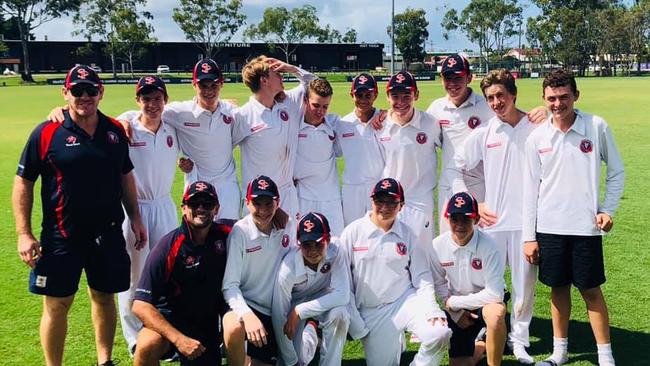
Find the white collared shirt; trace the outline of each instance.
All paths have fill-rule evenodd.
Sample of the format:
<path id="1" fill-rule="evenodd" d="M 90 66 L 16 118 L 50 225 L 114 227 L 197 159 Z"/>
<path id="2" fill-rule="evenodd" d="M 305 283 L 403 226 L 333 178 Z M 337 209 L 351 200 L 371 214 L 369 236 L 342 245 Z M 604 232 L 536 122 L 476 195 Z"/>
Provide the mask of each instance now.
<path id="1" fill-rule="evenodd" d="M 256 100 L 254 95 L 250 97 L 248 102 L 239 108 L 235 112 L 243 127 L 241 131 L 243 135 L 237 137 L 234 143 L 239 143 L 241 148 L 242 180 L 246 184 L 259 175 L 265 175 L 269 177 L 280 187 L 286 187 L 293 184 L 293 180 L 297 145 L 297 136 L 300 123 L 303 119 L 303 108 L 302 104 L 306 88 L 309 82 L 317 77 L 312 74 L 299 69 L 299 77 L 301 84 L 295 88 L 286 92 L 286 98 L 281 102 L 277 102 L 269 109 Z"/>
<path id="2" fill-rule="evenodd" d="M 345 165 L 342 177 L 344 184 L 354 185 L 361 184 L 367 185 L 374 184 L 381 179 L 385 163 L 383 151 L 379 145 L 377 134 L 373 126 L 369 123 L 362 123 L 353 111 L 341 119 L 334 126 L 336 133 L 336 141 L 344 159 Z M 377 107 L 371 119 L 375 117 L 381 112 Z"/>
<path id="3" fill-rule="evenodd" d="M 496 213 L 497 223 L 483 230 L 495 232 L 500 231 L 514 231 L 522 229 L 523 195 L 523 173 L 525 166 L 525 144 L 529 135 L 538 125 L 532 124 L 525 115 L 514 127 L 495 116 L 487 122 L 486 128 L 477 129 L 471 132 L 466 140 L 464 150 L 464 156 L 458 164 L 465 170 L 471 170 L 483 162 L 485 181 L 485 204 L 489 210 Z M 461 185 L 455 185 L 454 192 L 467 191 Z"/>
<path id="4" fill-rule="evenodd" d="M 613 217 L 623 191 L 624 181 L 624 172 L 623 163 L 607 123 L 600 117 L 575 110 L 576 118 L 572 126 L 564 133 L 552 124 L 552 116 L 532 133 L 526 143 L 526 168 L 524 174 L 524 215 L 523 240 L 528 241 L 536 240 L 536 232 L 551 234 L 593 236 L 602 234 L 596 224 L 597 213 L 604 212 Z M 605 193 L 603 203 L 599 205 L 600 197 L 600 184 L 601 162 L 606 163 L 607 171 Z"/>
<path id="5" fill-rule="evenodd" d="M 462 154 L 465 140 L 472 130 L 484 127 L 494 114 L 483 97 L 472 91 L 467 100 L 457 107 L 445 96 L 434 101 L 426 111 L 435 117 L 441 127 L 442 155 L 442 167 L 439 184 L 443 188 L 451 189 L 454 173 L 453 168 L 460 169 L 456 164 L 455 154 Z M 476 192 L 483 192 L 482 181 L 482 169 L 479 167 L 464 174 L 466 185 Z"/>
<path id="6" fill-rule="evenodd" d="M 433 210 L 433 191 L 437 183 L 437 159 L 436 148 L 440 146 L 440 127 L 436 120 L 429 114 L 415 109 L 412 119 L 406 125 L 401 125 L 388 117 L 384 122 L 382 129 L 377 133 L 379 141 L 385 156 L 385 166 L 382 176 L 393 178 L 402 184 L 404 191 L 406 203 L 423 211 Z"/>
<path id="7" fill-rule="evenodd" d="M 176 128 L 181 147 L 181 151 L 194 162 L 194 174 L 197 174 L 196 179 L 212 182 L 225 181 L 236 182 L 236 168 L 232 152 L 234 144 L 232 138 L 233 131 L 239 128 L 233 114 L 233 106 L 220 100 L 216 112 L 211 112 L 200 107 L 196 99 L 180 102 L 172 102 L 166 105 L 163 115 L 163 119 Z"/>
<path id="8" fill-rule="evenodd" d="M 404 223 L 397 218 L 390 230 L 385 232 L 371 221 L 369 212 L 363 217 L 354 221 L 345 228 L 340 238 L 341 246 L 345 251 L 350 264 L 352 287 L 357 308 L 372 308 L 392 303 L 401 297 L 407 291 L 416 288 L 420 297 L 427 303 L 427 309 L 423 309 L 428 318 L 444 316 L 434 299 L 433 279 L 427 265 L 423 249 L 418 246 L 419 241 L 412 230 Z"/>
<path id="9" fill-rule="evenodd" d="M 325 116 L 325 121 L 316 127 L 303 122 L 299 123 L 297 155 L 295 166 L 294 177 L 299 198 L 312 201 L 331 201 L 340 200 L 338 173 L 336 165 L 335 142 L 338 137 L 332 126 L 337 123 L 339 117 L 335 114 L 329 114 Z"/>
<path id="10" fill-rule="evenodd" d="M 295 231 L 291 222 L 287 223 L 285 229 L 273 229 L 269 236 L 258 230 L 250 214 L 235 223 L 227 241 L 228 254 L 223 283 L 223 291 L 224 297 L 232 310 L 241 317 L 246 313 L 251 311 L 251 307 L 264 314 L 271 315 L 271 310 L 273 290 L 281 260 L 295 245 Z"/>
<path id="11" fill-rule="evenodd" d="M 503 301 L 505 285 L 504 277 L 505 265 L 504 261 L 500 255 L 495 243 L 489 236 L 479 230 L 475 230 L 470 242 L 464 246 L 460 246 L 454 242 L 451 236 L 451 232 L 446 232 L 435 238 L 427 253 L 427 257 L 434 279 L 436 296 L 443 301 L 448 297 L 447 304 L 451 311 L 477 309 L 491 303 L 498 303 Z"/>
<path id="12" fill-rule="evenodd" d="M 328 246 L 324 258 L 318 265 L 315 271 L 306 266 L 301 250 L 297 247 L 291 250 L 283 259 L 278 272 L 273 295 L 272 317 L 279 350 L 284 364 L 292 365 L 297 363 L 297 358 L 293 343 L 283 334 L 283 328 L 289 313 L 294 308 L 302 320 L 315 317 L 336 307 L 347 305 L 349 301 L 350 287 L 349 270 L 345 255 L 336 243 L 332 242 Z"/>
<path id="13" fill-rule="evenodd" d="M 137 198 L 143 200 L 153 200 L 170 197 L 172 186 L 176 171 L 176 161 L 179 151 L 179 144 L 175 129 L 163 120 L 155 133 L 145 128 L 140 121 L 140 112 L 128 111 L 117 117 L 118 120 L 126 120 L 130 124 L 132 137 L 129 142 L 129 156 L 134 166 L 134 172 L 136 183 Z"/>

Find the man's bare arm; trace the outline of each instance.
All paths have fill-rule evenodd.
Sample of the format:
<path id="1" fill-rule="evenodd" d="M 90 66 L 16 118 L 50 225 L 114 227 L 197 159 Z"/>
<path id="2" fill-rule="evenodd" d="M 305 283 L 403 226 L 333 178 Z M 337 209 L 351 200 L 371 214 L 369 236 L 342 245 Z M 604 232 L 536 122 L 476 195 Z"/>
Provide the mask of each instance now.
<path id="1" fill-rule="evenodd" d="M 32 268 L 35 266 L 35 259 L 41 255 L 40 248 L 40 244 L 33 235 L 31 221 L 31 216 L 33 205 L 33 198 L 34 182 L 19 176 L 15 176 L 14 185 L 12 195 L 12 200 L 14 215 L 16 223 L 16 230 L 18 242 L 18 251 L 22 261 Z"/>

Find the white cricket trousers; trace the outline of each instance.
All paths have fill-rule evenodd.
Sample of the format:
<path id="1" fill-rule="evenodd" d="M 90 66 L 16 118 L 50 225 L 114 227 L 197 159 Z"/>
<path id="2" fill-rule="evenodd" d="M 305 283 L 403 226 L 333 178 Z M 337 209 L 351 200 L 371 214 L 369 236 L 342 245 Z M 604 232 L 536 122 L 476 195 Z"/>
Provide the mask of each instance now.
<path id="1" fill-rule="evenodd" d="M 184 179 L 184 190 L 192 183 L 198 180 L 202 180 L 206 181 L 214 186 L 217 192 L 220 208 L 215 220 L 220 219 L 227 219 L 238 220 L 242 217 L 240 212 L 242 204 L 240 189 L 236 179 L 204 179 L 204 177 L 198 177 L 198 174 L 195 168 L 189 173 L 185 174 Z"/>
<path id="2" fill-rule="evenodd" d="M 452 332 L 448 327 L 437 322 L 433 326 L 425 316 L 425 302 L 416 295 L 415 289 L 410 289 L 395 302 L 372 308 L 361 308 L 360 313 L 370 331 L 367 336 L 362 339 L 366 361 L 369 366 L 399 366 L 404 331 L 409 331 L 415 334 L 421 341 L 420 348 L 410 364 L 412 366 L 437 366 L 447 351 Z"/>
<path id="3" fill-rule="evenodd" d="M 511 322 L 511 331 L 508 336 L 511 343 L 521 345 L 525 347 L 529 347 L 529 327 L 532 319 L 535 296 L 535 292 L 537 277 L 537 266 L 529 264 L 526 260 L 523 251 L 522 231 L 500 231 L 496 232 L 484 231 L 493 238 L 496 243 L 504 262 L 510 267 L 511 271 L 512 310 L 510 318 Z"/>
<path id="4" fill-rule="evenodd" d="M 344 184 L 341 189 L 342 197 L 342 204 L 344 223 L 345 227 L 352 222 L 364 216 L 370 210 L 372 210 L 372 201 L 370 196 L 376 182 L 364 184 Z"/>
<path id="5" fill-rule="evenodd" d="M 130 351 L 136 343 L 137 335 L 142 326 L 141 322 L 131 311 L 135 290 L 139 282 L 141 273 L 147 258 L 152 248 L 168 233 L 178 227 L 177 209 L 170 196 L 154 200 L 138 200 L 138 208 L 148 236 L 148 244 L 140 250 L 134 249 L 135 239 L 128 216 L 124 220 L 122 229 L 125 237 L 127 251 L 131 261 L 131 280 L 129 289 L 118 294 L 118 301 L 121 325 L 124 336 Z"/>
<path id="6" fill-rule="evenodd" d="M 313 318 L 319 321 L 319 326 L 322 330 L 322 342 L 320 350 L 319 366 L 340 366 L 341 364 L 343 350 L 346 340 L 350 319 L 345 306 L 338 306 Z M 314 342 L 304 342 L 303 335 L 303 330 L 306 324 L 306 320 L 302 320 L 297 329 L 293 342 L 300 365 L 306 365 L 314 358 L 317 344 L 311 344 Z"/>
<path id="7" fill-rule="evenodd" d="M 300 218 L 310 212 L 317 212 L 322 214 L 327 218 L 332 236 L 339 236 L 343 230 L 344 226 L 342 209 L 340 200 L 322 201 L 312 201 L 299 198 L 299 212 Z"/>

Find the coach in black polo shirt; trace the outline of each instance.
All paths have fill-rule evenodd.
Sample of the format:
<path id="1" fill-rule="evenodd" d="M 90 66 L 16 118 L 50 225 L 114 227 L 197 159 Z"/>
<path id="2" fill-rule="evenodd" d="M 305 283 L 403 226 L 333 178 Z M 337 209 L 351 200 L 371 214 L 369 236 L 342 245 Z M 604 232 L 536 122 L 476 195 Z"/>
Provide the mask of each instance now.
<path id="1" fill-rule="evenodd" d="M 178 351 L 182 365 L 221 365 L 221 356 L 219 348 L 221 340 L 219 321 L 227 307 L 221 291 L 226 261 L 226 241 L 234 220 L 212 223 L 220 208 L 215 188 L 207 182 L 198 181 L 188 186 L 182 201 L 183 222 L 180 227 L 167 234 L 154 248 L 147 259 L 134 297 L 133 312 L 142 322 L 144 326 L 138 335 L 134 362 L 135 366 L 157 365 L 160 359 L 169 357 L 174 351 Z"/>
<path id="2" fill-rule="evenodd" d="M 40 332 L 47 365 L 61 365 L 63 356 L 63 350 L 67 328 L 67 315 L 77 290 L 81 272 L 85 269 L 92 306 L 92 316 L 96 339 L 98 363 L 102 365 L 112 365 L 111 357 L 116 323 L 114 294 L 128 289 L 130 280 L 129 261 L 121 229 L 124 216 L 122 205 L 132 221 L 132 228 L 138 241 L 135 247 L 140 248 L 146 243 L 146 235 L 136 203 L 135 179 L 132 172 L 133 166 L 129 158 L 127 140 L 120 125 L 97 110 L 103 95 L 103 86 L 97 74 L 87 66 L 79 65 L 68 71 L 62 93 L 69 106 L 63 124 L 47 121 L 37 126 L 29 138 L 21 156 L 13 191 L 13 202 L 18 239 L 18 249 L 21 259 L 32 268 L 29 284 L 30 291 L 45 296 Z M 31 223 L 34 184 L 39 175 L 42 179 L 41 194 L 43 217 L 40 243 L 34 236 Z"/>

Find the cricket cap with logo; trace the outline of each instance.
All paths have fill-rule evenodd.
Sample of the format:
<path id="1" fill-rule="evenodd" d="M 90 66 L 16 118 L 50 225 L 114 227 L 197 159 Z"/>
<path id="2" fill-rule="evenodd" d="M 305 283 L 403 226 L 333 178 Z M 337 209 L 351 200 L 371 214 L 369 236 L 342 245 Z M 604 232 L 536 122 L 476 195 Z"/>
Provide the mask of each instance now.
<path id="1" fill-rule="evenodd" d="M 249 201 L 255 198 L 262 196 L 266 196 L 270 197 L 274 199 L 279 199 L 279 191 L 277 186 L 275 182 L 270 178 L 264 175 L 260 175 L 249 182 L 247 189 L 246 198 Z"/>
<path id="2" fill-rule="evenodd" d="M 354 94 L 359 91 L 368 90 L 372 90 L 377 94 L 378 90 L 375 78 L 371 75 L 367 73 L 361 73 L 354 78 L 352 82 L 351 91 Z"/>
<path id="3" fill-rule="evenodd" d="M 137 96 L 151 92 L 157 90 L 162 92 L 167 97 L 167 93 L 166 86 L 163 80 L 157 76 L 150 75 L 144 76 L 139 79 L 136 85 L 136 94 Z"/>
<path id="4" fill-rule="evenodd" d="M 404 191 L 401 184 L 396 180 L 392 178 L 384 178 L 377 182 L 371 194 L 371 197 L 374 197 L 379 194 L 386 194 L 392 196 L 396 198 L 400 201 L 404 201 Z"/>
<path id="5" fill-rule="evenodd" d="M 78 84 L 89 84 L 96 87 L 100 87 L 102 84 L 101 80 L 98 75 L 93 69 L 86 65 L 77 65 L 70 69 L 66 76 L 64 88 L 69 89 Z"/>
<path id="6" fill-rule="evenodd" d="M 447 207 L 445 213 L 445 217 L 450 217 L 451 215 L 458 214 L 468 216 L 471 218 L 476 218 L 479 216 L 478 209 L 478 204 L 476 200 L 470 193 L 464 192 L 460 192 L 453 195 L 448 202 Z"/>
<path id="7" fill-rule="evenodd" d="M 330 229 L 329 222 L 323 214 L 315 212 L 310 212 L 302 217 L 298 224 L 297 234 L 297 238 L 300 243 L 311 241 L 315 241 L 319 243 L 330 239 Z"/>
<path id="8" fill-rule="evenodd" d="M 223 81 L 223 75 L 219 67 L 215 61 L 209 58 L 205 58 L 196 63 L 193 70 L 192 81 L 195 83 L 202 80 Z"/>
<path id="9" fill-rule="evenodd" d="M 470 74 L 470 69 L 468 60 L 464 57 L 458 54 L 452 54 L 445 59 L 442 63 L 441 72 L 442 77 L 446 76 L 455 75 L 466 76 Z"/>
<path id="10" fill-rule="evenodd" d="M 386 88 L 387 93 L 392 90 L 397 90 L 401 89 L 411 91 L 417 91 L 417 86 L 416 81 L 413 75 L 406 71 L 401 71 L 393 75 L 392 75 L 388 82 Z"/>
<path id="11" fill-rule="evenodd" d="M 214 199 L 218 203 L 218 198 L 217 193 L 215 187 L 211 184 L 207 182 L 203 181 L 196 181 L 188 186 L 183 196 L 182 203 L 187 204 L 189 200 L 194 197 L 203 196 Z"/>

